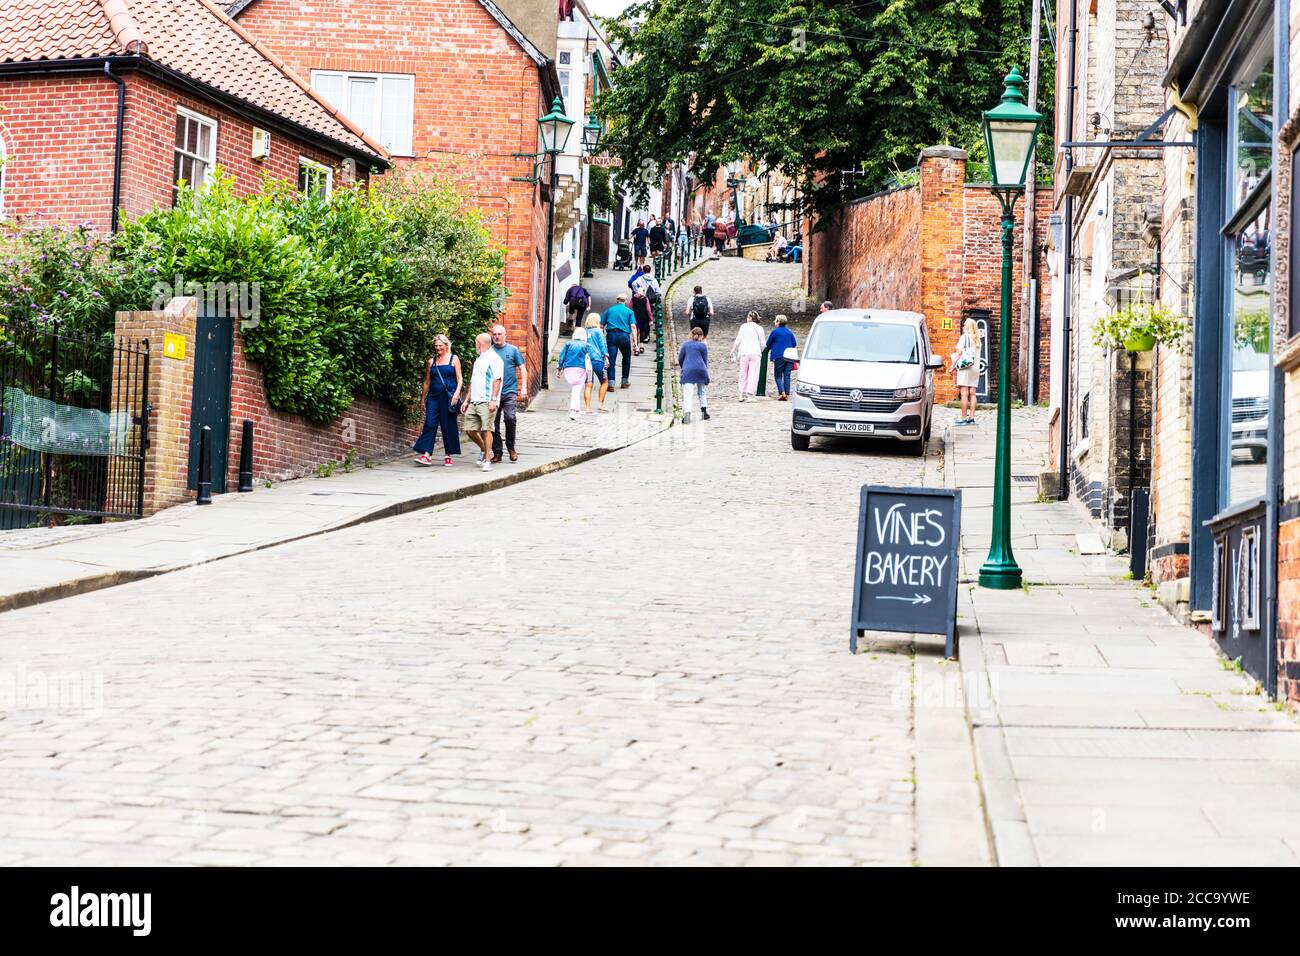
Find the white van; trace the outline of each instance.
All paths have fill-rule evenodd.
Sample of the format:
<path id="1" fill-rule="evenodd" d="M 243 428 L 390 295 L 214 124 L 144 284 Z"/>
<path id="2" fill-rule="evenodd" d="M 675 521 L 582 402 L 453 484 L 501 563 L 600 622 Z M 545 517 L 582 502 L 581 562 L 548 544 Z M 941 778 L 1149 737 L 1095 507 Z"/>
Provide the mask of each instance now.
<path id="1" fill-rule="evenodd" d="M 813 436 L 890 438 L 908 443 L 913 454 L 923 455 L 930 433 L 934 394 L 934 371 L 944 369 L 944 360 L 932 353 L 924 318 L 920 313 L 877 309 L 838 309 L 821 314 L 815 321 L 801 354 L 792 348 L 786 356 L 799 362 L 793 405 L 791 441 L 794 450 L 808 450 Z"/>

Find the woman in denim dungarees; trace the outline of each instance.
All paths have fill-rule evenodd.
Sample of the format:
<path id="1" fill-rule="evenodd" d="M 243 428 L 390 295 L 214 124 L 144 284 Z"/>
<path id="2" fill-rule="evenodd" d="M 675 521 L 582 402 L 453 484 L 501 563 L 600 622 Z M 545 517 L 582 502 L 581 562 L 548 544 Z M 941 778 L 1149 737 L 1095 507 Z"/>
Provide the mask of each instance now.
<path id="1" fill-rule="evenodd" d="M 459 359 L 451 351 L 450 341 L 446 335 L 437 335 L 434 340 L 435 354 L 426 367 L 423 396 L 426 412 L 424 430 L 413 447 L 417 454 L 415 464 L 428 466 L 434 464 L 431 454 L 435 446 L 438 429 L 442 428 L 445 452 L 444 465 L 451 466 L 453 456 L 461 453 L 458 425 L 456 416 L 462 385 L 462 373 Z"/>

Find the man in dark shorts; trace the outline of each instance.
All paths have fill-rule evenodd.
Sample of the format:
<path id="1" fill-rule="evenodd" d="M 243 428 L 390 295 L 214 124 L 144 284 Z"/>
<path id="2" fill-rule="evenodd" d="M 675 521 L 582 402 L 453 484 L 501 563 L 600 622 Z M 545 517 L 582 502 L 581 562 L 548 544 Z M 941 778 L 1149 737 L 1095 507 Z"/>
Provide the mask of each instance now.
<path id="1" fill-rule="evenodd" d="M 631 235 L 633 246 L 635 265 L 639 268 L 643 266 L 648 254 L 649 231 L 645 226 L 644 220 L 638 220 L 637 227 L 632 231 Z"/>

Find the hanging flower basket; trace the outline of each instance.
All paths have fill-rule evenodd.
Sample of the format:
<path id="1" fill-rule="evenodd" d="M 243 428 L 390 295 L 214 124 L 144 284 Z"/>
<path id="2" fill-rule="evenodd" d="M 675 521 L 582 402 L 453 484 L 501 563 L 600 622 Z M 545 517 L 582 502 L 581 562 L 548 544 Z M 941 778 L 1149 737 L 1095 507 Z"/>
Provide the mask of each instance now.
<path id="1" fill-rule="evenodd" d="M 1136 332 L 1126 337 L 1123 343 L 1124 350 L 1135 352 L 1144 352 L 1151 351 L 1154 347 L 1156 343 L 1156 337 L 1154 333 L 1150 332 Z"/>
<path id="2" fill-rule="evenodd" d="M 1093 327 L 1094 344 L 1106 348 L 1138 352 L 1151 351 L 1157 343 L 1173 348 L 1180 352 L 1184 351 L 1190 326 L 1185 318 L 1167 309 L 1158 302 L 1151 304 L 1144 301 L 1140 294 L 1136 300 L 1097 320 Z"/>

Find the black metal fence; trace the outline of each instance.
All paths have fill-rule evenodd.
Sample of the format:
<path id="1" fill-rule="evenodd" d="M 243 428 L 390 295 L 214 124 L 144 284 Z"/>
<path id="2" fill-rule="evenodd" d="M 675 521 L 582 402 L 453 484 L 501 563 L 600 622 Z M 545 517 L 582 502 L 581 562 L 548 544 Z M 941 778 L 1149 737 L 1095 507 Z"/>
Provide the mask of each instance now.
<path id="1" fill-rule="evenodd" d="M 0 320 L 0 530 L 138 517 L 143 513 L 144 452 L 148 445 L 148 409 L 149 343 L 72 332 L 57 322 Z"/>

